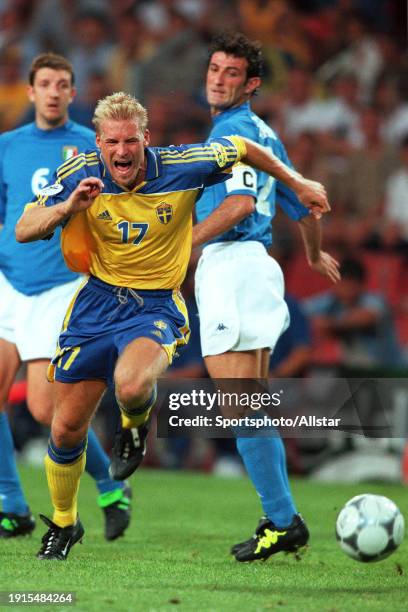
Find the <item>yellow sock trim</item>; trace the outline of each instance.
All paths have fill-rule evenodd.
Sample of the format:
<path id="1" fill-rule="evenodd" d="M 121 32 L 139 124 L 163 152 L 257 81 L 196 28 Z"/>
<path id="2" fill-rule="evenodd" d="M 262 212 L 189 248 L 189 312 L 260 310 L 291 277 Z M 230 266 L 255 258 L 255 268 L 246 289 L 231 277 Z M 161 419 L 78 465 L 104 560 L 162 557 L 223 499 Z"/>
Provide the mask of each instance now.
<path id="1" fill-rule="evenodd" d="M 152 407 L 150 407 L 144 412 L 140 414 L 136 415 L 131 418 L 121 413 L 121 417 L 122 427 L 126 429 L 130 429 L 136 427 L 138 427 L 142 425 L 148 420 Z"/>
<path id="2" fill-rule="evenodd" d="M 86 452 L 85 451 L 76 462 L 69 464 L 56 464 L 47 454 L 44 461 L 49 490 L 54 509 L 53 519 L 54 523 L 61 527 L 66 527 L 75 523 L 77 518 L 77 501 L 80 479 L 85 467 L 86 459 Z"/>

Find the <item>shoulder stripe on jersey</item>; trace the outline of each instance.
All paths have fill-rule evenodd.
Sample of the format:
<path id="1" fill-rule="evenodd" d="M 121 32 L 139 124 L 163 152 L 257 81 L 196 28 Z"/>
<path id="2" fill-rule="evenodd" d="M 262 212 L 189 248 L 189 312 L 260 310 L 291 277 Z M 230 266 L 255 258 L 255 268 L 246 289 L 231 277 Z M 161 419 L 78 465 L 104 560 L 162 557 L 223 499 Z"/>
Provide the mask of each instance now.
<path id="1" fill-rule="evenodd" d="M 208 145 L 202 145 L 198 146 L 190 146 L 186 149 L 184 151 L 180 150 L 176 147 L 170 147 L 159 151 L 161 155 L 170 154 L 176 154 L 180 155 L 185 154 L 191 151 L 200 151 L 211 150 L 211 147 Z"/>
<path id="2" fill-rule="evenodd" d="M 82 153 L 69 159 L 60 166 L 57 171 L 57 176 L 58 176 L 67 169 L 78 164 L 80 162 L 85 160 L 88 161 L 92 161 L 99 158 L 96 152 L 93 153 L 87 154 Z"/>
<path id="3" fill-rule="evenodd" d="M 204 161 L 216 161 L 216 156 L 198 156 L 196 157 L 187 159 L 181 158 L 176 158 L 162 161 L 163 165 L 180 164 L 189 164 Z M 231 155 L 227 156 L 227 162 L 233 162 L 237 159 L 236 155 Z"/>
<path id="4" fill-rule="evenodd" d="M 204 147 L 206 148 L 201 148 L 189 149 L 185 151 L 164 151 L 161 155 L 162 159 L 165 158 L 186 157 L 203 154 L 214 154 L 214 149 L 208 147 Z"/>
<path id="5" fill-rule="evenodd" d="M 70 165 L 76 161 L 81 158 L 87 157 L 88 158 L 95 157 L 99 154 L 95 151 L 91 151 L 93 152 L 87 153 L 82 152 L 77 155 L 71 157 L 63 162 L 60 166 L 61 169 L 65 167 Z"/>
<path id="6" fill-rule="evenodd" d="M 162 159 L 171 158 L 182 157 L 187 158 L 195 155 L 202 154 L 209 154 L 214 156 L 214 148 L 210 147 L 204 147 L 202 148 L 191 148 L 185 151 L 163 151 L 161 154 Z M 237 149 L 232 146 L 227 147 L 223 147 L 224 151 L 228 153 L 236 155 Z"/>
<path id="7" fill-rule="evenodd" d="M 69 167 L 84 160 L 85 156 L 83 153 L 82 153 L 67 160 L 61 164 L 57 170 L 57 175 L 62 172 Z"/>
<path id="8" fill-rule="evenodd" d="M 67 172 L 71 172 L 71 171 L 81 167 L 86 164 L 86 160 L 84 156 L 79 157 L 78 155 L 78 159 L 75 162 L 65 166 L 58 169 L 56 175 L 58 180 L 59 179 L 60 179 L 67 175 Z"/>
<path id="9" fill-rule="evenodd" d="M 91 162 L 86 160 L 82 160 L 81 163 L 70 168 L 65 172 L 61 174 L 58 174 L 58 180 L 60 181 L 65 178 L 66 178 L 86 165 L 89 166 L 94 166 L 99 164 L 99 160 L 93 161 Z"/>
<path id="10" fill-rule="evenodd" d="M 98 159 L 97 155 L 91 154 L 87 155 L 81 154 L 69 160 L 60 166 L 57 171 L 57 176 L 61 175 L 62 173 L 71 168 L 74 167 L 80 163 L 85 161 L 86 162 L 94 161 Z"/>
<path id="11" fill-rule="evenodd" d="M 216 150 L 213 148 L 206 148 L 208 149 L 203 149 L 191 151 L 191 150 L 183 152 L 168 152 L 170 153 L 165 152 L 160 156 L 165 159 L 167 158 L 171 159 L 181 157 L 187 158 L 192 156 L 201 155 L 212 155 L 212 156 L 216 155 Z M 232 155 L 237 155 L 237 148 L 233 147 L 223 147 L 223 151 L 227 154 Z"/>

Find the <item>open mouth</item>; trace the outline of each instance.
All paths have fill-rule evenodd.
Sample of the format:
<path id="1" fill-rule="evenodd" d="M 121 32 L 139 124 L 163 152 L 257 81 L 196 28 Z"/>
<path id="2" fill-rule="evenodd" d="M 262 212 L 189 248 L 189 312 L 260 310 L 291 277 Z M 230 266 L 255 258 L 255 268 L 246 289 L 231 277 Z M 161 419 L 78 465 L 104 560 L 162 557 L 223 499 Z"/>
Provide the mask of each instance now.
<path id="1" fill-rule="evenodd" d="M 125 172 L 131 168 L 132 164 L 132 162 L 130 161 L 114 161 L 114 165 L 115 169 L 119 170 L 119 172 Z"/>

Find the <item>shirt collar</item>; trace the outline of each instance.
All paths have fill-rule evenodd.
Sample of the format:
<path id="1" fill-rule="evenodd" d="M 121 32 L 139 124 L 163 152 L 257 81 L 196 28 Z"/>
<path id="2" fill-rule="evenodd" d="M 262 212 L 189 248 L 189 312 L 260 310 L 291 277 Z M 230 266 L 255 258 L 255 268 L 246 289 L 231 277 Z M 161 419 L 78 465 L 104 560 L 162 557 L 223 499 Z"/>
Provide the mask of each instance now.
<path id="1" fill-rule="evenodd" d="M 39 136 L 43 136 L 47 137 L 51 132 L 53 135 L 62 134 L 68 131 L 72 128 L 73 123 L 69 118 L 64 124 L 56 128 L 48 129 L 43 129 L 38 127 L 34 120 L 33 125 L 33 129 L 35 133 Z"/>
<path id="2" fill-rule="evenodd" d="M 250 103 L 251 102 L 247 101 L 242 104 L 238 106 L 227 109 L 213 117 L 213 123 L 216 124 L 220 121 L 222 121 L 226 119 L 224 118 L 228 118 L 243 111 L 249 111 L 250 109 Z"/>
<path id="3" fill-rule="evenodd" d="M 147 163 L 145 179 L 147 181 L 152 180 L 157 178 L 161 175 L 162 169 L 162 163 L 159 155 L 150 148 L 145 148 L 146 160 Z"/>

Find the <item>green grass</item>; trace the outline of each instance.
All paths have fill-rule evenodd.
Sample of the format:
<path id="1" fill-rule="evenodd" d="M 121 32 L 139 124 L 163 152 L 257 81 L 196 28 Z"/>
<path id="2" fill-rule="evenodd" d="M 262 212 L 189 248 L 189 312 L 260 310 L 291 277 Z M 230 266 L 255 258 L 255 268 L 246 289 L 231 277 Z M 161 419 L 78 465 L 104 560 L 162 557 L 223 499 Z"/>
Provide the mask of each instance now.
<path id="1" fill-rule="evenodd" d="M 310 547 L 302 560 L 280 554 L 265 563 L 239 564 L 228 554 L 230 545 L 250 535 L 261 513 L 257 497 L 246 479 L 230 480 L 203 475 L 142 470 L 132 478 L 134 512 L 132 525 L 125 537 L 114 543 L 106 543 L 102 536 L 102 513 L 96 506 L 94 485 L 86 475 L 82 480 L 79 506 L 86 533 L 83 546 L 75 545 L 67 562 L 41 562 L 34 559 L 44 528 L 39 524 L 33 537 L 0 542 L 0 591 L 75 591 L 77 598 L 76 606 L 36 606 L 36 610 L 101 611 L 106 609 L 120 611 L 189 610 L 202 611 L 257 610 L 336 611 L 360 610 L 381 611 L 408 610 L 408 548 L 406 540 L 394 555 L 380 563 L 366 565 L 349 559 L 338 547 L 333 532 L 337 512 L 346 500 L 356 494 L 368 491 L 387 495 L 397 503 L 404 514 L 408 516 L 408 495 L 402 487 L 379 485 L 328 485 L 295 480 L 293 490 L 299 507 L 306 518 L 312 534 Z M 33 511 L 51 514 L 44 476 L 41 470 L 22 468 L 22 477 Z M 25 609 L 15 606 L 7 609 Z"/>

